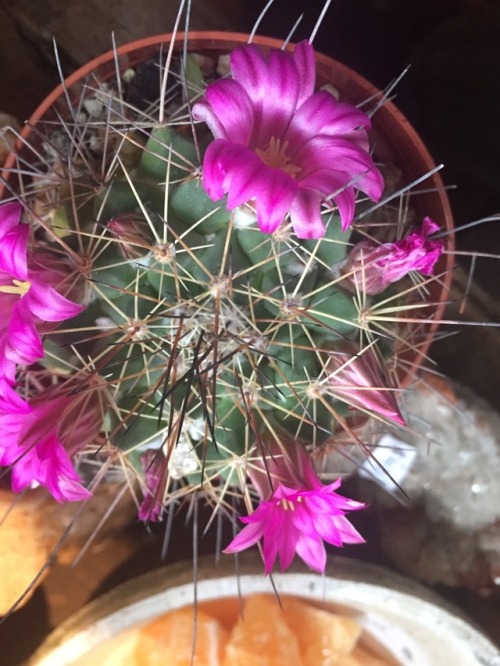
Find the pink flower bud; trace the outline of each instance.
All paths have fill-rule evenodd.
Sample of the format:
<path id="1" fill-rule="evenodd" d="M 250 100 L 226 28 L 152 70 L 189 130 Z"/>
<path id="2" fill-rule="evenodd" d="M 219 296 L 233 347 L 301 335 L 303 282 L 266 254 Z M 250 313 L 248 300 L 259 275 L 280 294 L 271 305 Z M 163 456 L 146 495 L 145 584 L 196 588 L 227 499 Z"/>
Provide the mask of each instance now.
<path id="1" fill-rule="evenodd" d="M 108 222 L 107 227 L 119 242 L 117 243 L 120 254 L 125 258 L 131 260 L 143 257 L 150 250 L 150 233 L 147 221 L 137 215 L 129 214 L 114 218 Z"/>
<path id="2" fill-rule="evenodd" d="M 167 464 L 165 456 L 161 450 L 155 449 L 148 449 L 140 457 L 141 462 L 144 472 L 146 483 L 143 500 L 139 508 L 138 516 L 140 520 L 150 522 L 157 522 L 162 520 L 163 514 L 163 502 L 167 476 Z"/>
<path id="3" fill-rule="evenodd" d="M 358 407 L 369 412 L 373 412 L 401 424 L 405 424 L 397 403 L 393 389 L 389 386 L 383 369 L 377 357 L 372 348 L 367 348 L 359 353 L 349 351 L 331 352 L 326 365 L 327 376 L 330 394 L 354 407 Z"/>
<path id="4" fill-rule="evenodd" d="M 344 277 L 343 285 L 349 286 L 354 290 L 358 289 L 369 295 L 377 294 L 385 290 L 389 284 L 399 280 L 412 271 L 418 271 L 425 275 L 431 275 L 435 265 L 443 250 L 443 244 L 440 240 L 435 241 L 429 240 L 428 236 L 438 230 L 439 226 L 428 217 L 426 217 L 420 230 L 412 232 L 402 239 L 393 243 L 387 243 L 378 245 L 371 241 L 367 240 L 362 241 L 352 249 L 342 270 Z"/>

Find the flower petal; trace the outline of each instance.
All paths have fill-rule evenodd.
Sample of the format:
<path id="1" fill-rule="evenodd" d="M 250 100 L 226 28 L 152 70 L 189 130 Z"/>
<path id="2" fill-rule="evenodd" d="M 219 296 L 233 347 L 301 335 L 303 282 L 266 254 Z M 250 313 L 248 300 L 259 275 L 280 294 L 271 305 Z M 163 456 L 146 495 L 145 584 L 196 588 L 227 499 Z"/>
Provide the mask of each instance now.
<path id="1" fill-rule="evenodd" d="M 331 394 L 353 406 L 384 416 L 400 424 L 406 425 L 398 406 L 394 391 L 388 384 L 383 367 L 380 363 L 372 348 L 367 348 L 360 354 L 351 354 L 347 352 L 331 352 L 327 364 L 327 376 Z"/>
<path id="2" fill-rule="evenodd" d="M 57 438 L 53 436 L 26 450 L 22 456 L 15 465 L 12 471 L 12 488 L 14 492 L 19 492 L 25 488 L 32 487 L 34 482 L 46 487 L 58 502 L 71 501 L 81 501 L 90 497 L 91 493 L 80 484 L 80 480 L 72 465 L 68 455 Z"/>
<path id="3" fill-rule="evenodd" d="M 326 551 L 323 543 L 320 538 L 314 539 L 301 535 L 296 544 L 296 551 L 299 556 L 310 568 L 319 573 L 324 573 L 326 566 Z"/>
<path id="4" fill-rule="evenodd" d="M 342 231 L 346 231 L 352 223 L 355 211 L 355 195 L 354 188 L 341 183 L 349 179 L 340 172 L 327 172 L 323 170 L 315 173 L 302 181 L 300 189 L 295 201 L 300 205 L 303 192 L 313 191 L 320 193 L 317 209 L 320 215 L 320 202 L 322 197 L 327 202 L 332 199 L 338 210 L 341 220 L 341 227 Z M 307 219 L 307 215 L 312 216 L 313 210 L 310 208 L 305 207 L 297 210 L 297 216 L 301 216 L 302 219 Z M 309 236 L 318 238 L 322 236 Z"/>
<path id="5" fill-rule="evenodd" d="M 8 359 L 14 363 L 24 365 L 28 365 L 43 357 L 43 346 L 38 331 L 37 331 L 27 303 L 23 297 L 13 308 L 5 339 L 5 354 Z"/>
<path id="6" fill-rule="evenodd" d="M 383 179 L 379 171 L 375 166 L 371 156 L 355 144 L 346 139 L 335 137 L 327 137 L 321 136 L 311 138 L 300 150 L 294 158 L 295 163 L 303 169 L 301 173 L 301 180 L 318 171 L 333 170 L 347 174 L 345 185 L 354 186 L 363 192 L 373 200 L 377 201 L 381 196 L 383 189 Z"/>
<path id="7" fill-rule="evenodd" d="M 260 229 L 263 233 L 272 233 L 280 226 L 294 199 L 298 188 L 297 183 L 285 173 L 276 169 L 266 169 L 267 178 L 259 180 L 259 190 L 256 194 L 256 208 L 258 224 Z"/>
<path id="8" fill-rule="evenodd" d="M 228 554 L 242 551 L 254 545 L 261 537 L 263 533 L 263 525 L 259 522 L 246 525 L 236 536 L 223 551 L 223 552 Z"/>
<path id="9" fill-rule="evenodd" d="M 315 60 L 314 49 L 308 40 L 303 40 L 295 46 L 293 57 L 297 71 L 299 80 L 299 91 L 297 104 L 301 105 L 309 96 L 313 94 L 315 85 Z"/>
<path id="10" fill-rule="evenodd" d="M 0 465 L 9 466 L 15 462 L 21 452 L 18 446 L 19 436 L 24 423 L 31 413 L 31 409 L 28 403 L 21 398 L 15 391 L 15 390 L 3 381 L 0 381 L 0 431 L 2 435 L 0 439 Z"/>
<path id="11" fill-rule="evenodd" d="M 365 539 L 361 535 L 353 526 L 345 516 L 333 516 L 331 519 L 339 536 L 344 543 L 365 543 Z M 329 541 L 325 537 L 324 541 Z"/>
<path id="12" fill-rule="evenodd" d="M 229 180 L 228 173 L 233 167 L 234 163 L 238 164 L 238 161 L 246 154 L 245 149 L 241 146 L 235 145 L 223 139 L 217 139 L 208 146 L 205 154 L 203 168 L 203 187 L 211 199 L 215 201 L 221 198 L 227 193 Z"/>
<path id="13" fill-rule="evenodd" d="M 193 115 L 198 120 L 204 120 L 217 138 L 223 138 L 239 144 L 248 145 L 253 132 L 254 118 L 253 105 L 244 88 L 236 81 L 229 79 L 221 79 L 208 86 L 206 93 L 206 101 L 200 102 L 193 106 Z"/>
<path id="14" fill-rule="evenodd" d="M 52 322 L 58 322 L 73 318 L 82 311 L 84 307 L 71 301 L 60 294 L 51 286 L 43 283 L 32 283 L 28 294 L 22 298 L 27 301 L 31 313 L 43 321 Z"/>
<path id="15" fill-rule="evenodd" d="M 29 234 L 29 227 L 24 224 L 20 224 L 14 229 L 10 230 L 4 235 L 0 237 L 0 270 L 15 278 L 23 281 L 27 280 L 28 275 L 26 254 Z"/>
<path id="16" fill-rule="evenodd" d="M 292 146 L 300 146 L 311 138 L 317 136 L 336 136 L 348 139 L 364 149 L 368 150 L 368 139 L 366 131 L 370 126 L 370 119 L 364 112 L 349 104 L 339 102 L 326 91 L 320 91 L 311 95 L 299 108 L 293 116 L 285 136 Z"/>
<path id="17" fill-rule="evenodd" d="M 267 541 L 275 542 L 277 547 L 282 571 L 290 566 L 295 556 L 296 552 L 297 543 L 301 536 L 302 520 L 297 528 L 293 519 L 296 511 L 296 507 L 292 510 L 288 510 L 289 516 L 286 510 L 279 508 L 275 511 L 284 519 L 280 521 L 279 530 L 280 537 L 278 540 L 273 534 L 269 534 Z"/>
<path id="18" fill-rule="evenodd" d="M 255 123 L 255 130 L 252 142 L 253 146 L 266 149 L 271 137 L 281 137 L 287 129 L 298 102 L 300 81 L 298 72 L 292 55 L 281 50 L 271 49 L 268 58 L 255 46 L 250 44 L 235 50 L 231 55 L 231 69 L 233 77 L 246 91 L 253 104 Z"/>
<path id="19" fill-rule="evenodd" d="M 241 164 L 241 158 L 238 159 L 238 164 L 234 165 L 230 172 L 230 180 L 228 184 L 228 201 L 227 206 L 229 211 L 240 205 L 256 198 L 258 192 L 265 191 L 267 186 L 269 169 L 262 162 L 254 153 L 248 151 L 243 164 Z"/>
<path id="20" fill-rule="evenodd" d="M 0 238 L 12 231 L 17 229 L 19 224 L 22 211 L 22 206 L 17 202 L 8 202 L 0 205 Z"/>
<path id="21" fill-rule="evenodd" d="M 325 235 L 326 229 L 321 217 L 321 195 L 311 189 L 306 189 L 300 186 L 290 208 L 290 216 L 292 225 L 296 234 L 299 239 L 314 239 L 321 238 Z"/>
<path id="22" fill-rule="evenodd" d="M 192 110 L 193 118 L 196 120 L 205 122 L 216 139 L 228 139 L 226 131 L 222 123 L 214 113 L 211 107 L 204 98 L 194 104 Z"/>

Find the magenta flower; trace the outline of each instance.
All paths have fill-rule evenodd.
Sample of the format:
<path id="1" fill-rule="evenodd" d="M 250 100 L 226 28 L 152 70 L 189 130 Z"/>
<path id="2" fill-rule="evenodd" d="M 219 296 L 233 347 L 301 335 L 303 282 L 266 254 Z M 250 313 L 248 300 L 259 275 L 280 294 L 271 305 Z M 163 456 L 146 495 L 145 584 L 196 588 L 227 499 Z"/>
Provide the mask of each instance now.
<path id="1" fill-rule="evenodd" d="M 362 353 L 336 352 L 330 353 L 326 366 L 328 386 L 331 395 L 344 401 L 351 405 L 380 415 L 390 419 L 400 424 L 405 425 L 393 391 L 388 385 L 383 369 L 372 348 L 367 348 Z"/>
<path id="2" fill-rule="evenodd" d="M 339 209 L 343 231 L 353 222 L 356 188 L 374 200 L 379 200 L 383 187 L 383 179 L 368 152 L 367 130 L 371 123 L 364 113 L 348 104 L 338 102 L 326 90 L 314 93 L 315 79 L 314 49 L 309 42 L 303 41 L 296 46 L 293 54 L 272 48 L 267 57 L 255 45 L 246 45 L 231 53 L 231 79 L 221 79 L 208 86 L 205 99 L 193 106 L 194 117 L 207 123 L 215 137 L 205 153 L 203 168 L 203 185 L 211 199 L 215 201 L 228 194 L 227 206 L 229 210 L 254 199 L 260 230 L 266 233 L 274 233 L 288 213 L 298 238 L 320 238 L 326 232 L 320 215 L 322 202 L 333 200 Z"/>
<path id="3" fill-rule="evenodd" d="M 287 451 L 267 459 L 267 488 L 270 481 L 274 489 L 268 500 L 262 501 L 251 515 L 239 519 L 246 525 L 223 552 L 230 553 L 240 552 L 252 546 L 262 538 L 265 573 L 270 573 L 278 556 L 282 571 L 290 565 L 296 554 L 313 570 L 324 572 L 326 564 L 326 553 L 324 541 L 340 548 L 345 543 L 361 543 L 365 541 L 344 515 L 348 511 L 362 509 L 365 505 L 335 493 L 341 483 L 340 479 L 329 485 L 323 485 L 317 476 L 311 461 L 300 444 L 290 442 Z M 282 478 L 296 479 L 297 487 L 290 487 L 281 482 Z M 294 472 L 291 465 L 295 461 L 300 468 Z M 263 487 L 260 483 L 256 485 L 260 491 Z"/>
<path id="4" fill-rule="evenodd" d="M 46 487 L 58 502 L 85 500 L 91 495 L 82 485 L 71 461 L 71 456 L 93 441 L 101 428 L 102 418 L 98 404 L 88 393 L 82 392 L 50 398 L 47 393 L 31 403 L 25 402 L 8 384 L 2 383 L 3 391 L 0 397 L 0 431 L 2 435 L 0 443 L 0 465 L 12 467 L 12 489 L 16 492 L 39 485 Z"/>
<path id="5" fill-rule="evenodd" d="M 362 241 L 353 248 L 343 268 L 345 278 L 354 288 L 358 288 L 370 295 L 382 292 L 390 284 L 401 279 L 411 271 L 417 271 L 425 275 L 431 275 L 444 247 L 442 242 L 438 240 L 429 240 L 428 236 L 439 229 L 439 225 L 426 216 L 420 230 L 412 232 L 399 241 L 378 245 L 368 240 Z"/>
<path id="6" fill-rule="evenodd" d="M 50 283 L 44 281 L 41 272 L 28 270 L 27 256 L 29 227 L 20 223 L 21 206 L 15 202 L 0 206 L 0 375 L 13 382 L 16 364 L 30 364 L 43 356 L 43 348 L 37 326 L 40 322 L 59 322 L 73 317 L 82 310 L 82 306 L 75 304 L 59 294 Z"/>

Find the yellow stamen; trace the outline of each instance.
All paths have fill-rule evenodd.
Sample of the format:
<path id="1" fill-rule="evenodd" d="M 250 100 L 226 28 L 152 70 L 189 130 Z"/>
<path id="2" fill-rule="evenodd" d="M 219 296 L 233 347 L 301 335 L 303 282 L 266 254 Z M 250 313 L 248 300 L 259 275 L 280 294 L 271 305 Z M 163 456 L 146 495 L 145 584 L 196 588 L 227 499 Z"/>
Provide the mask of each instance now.
<path id="1" fill-rule="evenodd" d="M 0 286 L 0 292 L 10 294 L 14 294 L 18 295 L 22 298 L 29 290 L 31 286 L 31 281 L 22 281 L 14 278 L 11 285 Z"/>
<path id="2" fill-rule="evenodd" d="M 259 149 L 255 149 L 256 153 L 265 164 L 269 167 L 279 169 L 283 171 L 293 178 L 295 178 L 296 174 L 301 171 L 301 168 L 293 164 L 286 152 L 288 147 L 289 142 L 285 141 L 281 145 L 281 140 L 274 137 L 271 137 L 268 147 L 264 150 Z"/>
<path id="3" fill-rule="evenodd" d="M 278 502 L 278 505 L 282 504 L 281 505 L 284 510 L 289 510 L 294 511 L 295 507 L 293 502 L 288 500 L 285 497 Z"/>

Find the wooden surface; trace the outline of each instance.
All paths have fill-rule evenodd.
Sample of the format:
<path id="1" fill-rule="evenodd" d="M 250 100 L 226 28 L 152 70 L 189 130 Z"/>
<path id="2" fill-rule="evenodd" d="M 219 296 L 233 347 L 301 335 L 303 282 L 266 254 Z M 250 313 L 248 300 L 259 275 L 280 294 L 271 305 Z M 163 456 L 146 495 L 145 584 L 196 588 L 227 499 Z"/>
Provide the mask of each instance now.
<path id="1" fill-rule="evenodd" d="M 54 61 L 53 38 L 56 42 L 64 67 L 69 70 L 81 65 L 99 54 L 112 48 L 112 31 L 118 46 L 139 38 L 173 30 L 179 6 L 178 0 L 146 0 L 142 2 L 135 0 L 42 0 L 16 0 L 5 6 L 5 11 L 18 28 L 24 38 L 30 42 L 49 63 Z M 241 3 L 234 0 L 193 0 L 190 24 L 190 29 L 237 30 L 242 29 Z M 181 21 L 180 30 L 186 25 Z"/>

